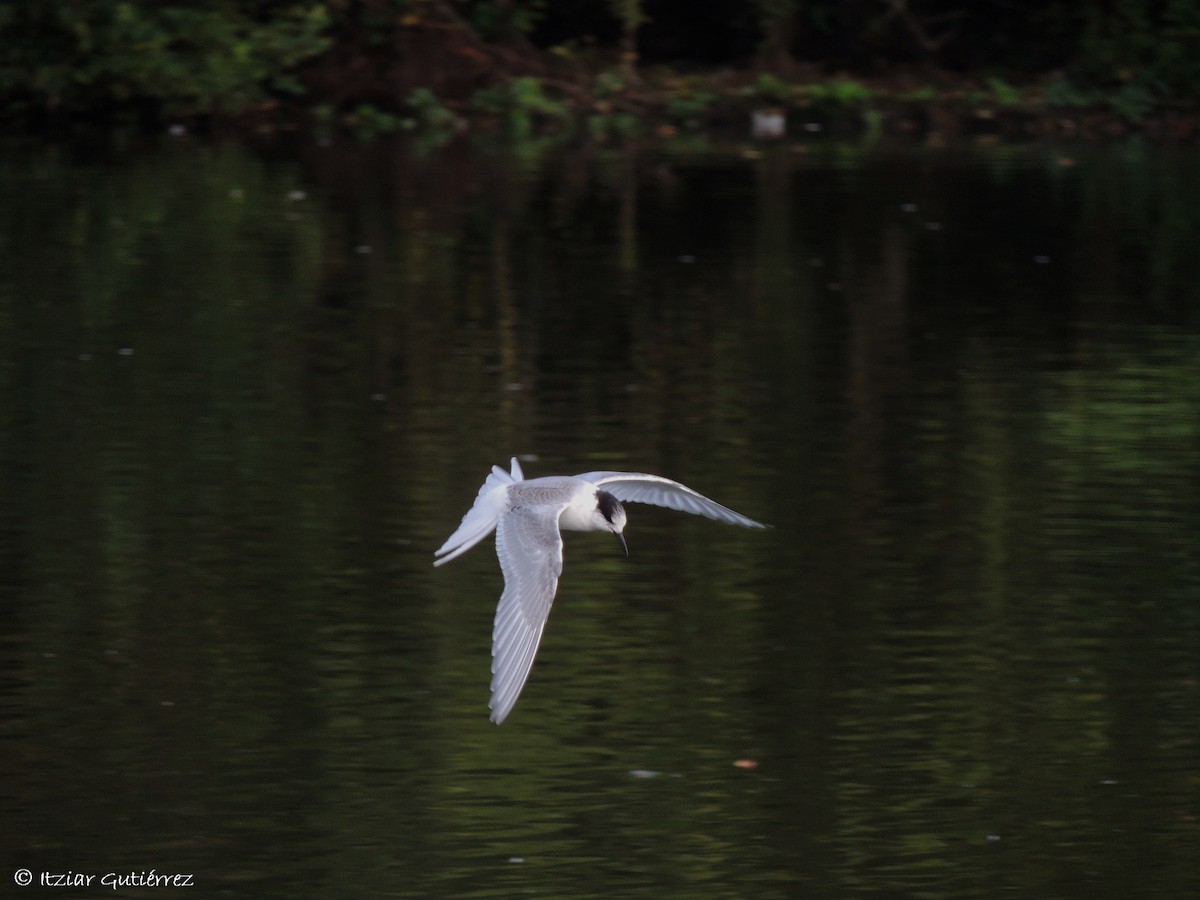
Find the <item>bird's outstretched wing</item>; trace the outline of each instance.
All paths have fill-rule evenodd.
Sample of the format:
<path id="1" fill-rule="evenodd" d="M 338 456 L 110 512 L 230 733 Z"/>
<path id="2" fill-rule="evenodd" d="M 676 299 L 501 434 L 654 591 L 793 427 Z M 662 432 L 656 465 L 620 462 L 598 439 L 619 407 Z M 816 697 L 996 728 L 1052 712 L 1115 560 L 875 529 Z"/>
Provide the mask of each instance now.
<path id="1" fill-rule="evenodd" d="M 439 566 L 463 554 L 491 533 L 507 507 L 507 486 L 523 480 L 523 473 L 515 456 L 511 461 L 511 474 L 495 465 L 478 493 L 473 505 L 464 516 L 458 528 L 434 554 L 440 558 L 435 560 L 434 566 Z"/>
<path id="2" fill-rule="evenodd" d="M 512 709 L 529 675 L 554 598 L 563 563 L 563 545 L 559 528 L 559 517 L 564 506 L 519 507 L 502 516 L 497 527 L 496 549 L 506 583 L 494 619 L 491 699 L 489 704 L 492 722 L 501 723 Z"/>
<path id="3" fill-rule="evenodd" d="M 673 480 L 651 474 L 601 471 L 582 474 L 578 477 L 602 487 L 622 502 L 640 502 L 695 514 L 731 524 L 754 528 L 765 528 L 770 527 L 738 513 Z"/>

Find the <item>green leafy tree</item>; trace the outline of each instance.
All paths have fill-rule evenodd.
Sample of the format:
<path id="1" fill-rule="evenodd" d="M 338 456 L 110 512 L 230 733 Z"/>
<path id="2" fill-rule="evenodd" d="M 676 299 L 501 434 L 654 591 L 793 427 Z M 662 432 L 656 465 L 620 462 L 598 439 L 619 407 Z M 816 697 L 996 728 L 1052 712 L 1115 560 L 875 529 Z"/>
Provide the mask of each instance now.
<path id="1" fill-rule="evenodd" d="M 168 5 L 150 0 L 119 2 L 76 0 L 59 3 L 34 3 L 14 0 L 0 3 L 0 95 L 10 106 L 73 111 L 148 102 L 169 113 L 238 112 L 276 92 L 298 92 L 301 87 L 291 73 L 297 64 L 325 50 L 329 13 L 324 3 L 269 4 L 181 2 Z"/>
<path id="2" fill-rule="evenodd" d="M 776 71 L 786 71 L 792 64 L 792 47 L 798 31 L 801 7 L 803 0 L 757 0 L 756 7 L 758 20 L 762 33 L 762 38 L 759 48 L 759 62 L 766 68 Z"/>
<path id="3" fill-rule="evenodd" d="M 1169 0 L 1165 3 L 1154 0 L 1119 0 L 1115 3 L 1093 6 L 1089 12 L 1082 42 L 1082 64 L 1090 75 L 1101 82 L 1119 82 L 1148 94 L 1168 93 L 1195 96 L 1200 93 L 1200 6 L 1195 0 Z"/>
<path id="4" fill-rule="evenodd" d="M 623 77 L 630 82 L 637 80 L 636 68 L 639 56 L 637 35 L 640 27 L 648 21 L 642 0 L 610 0 L 612 10 L 621 25 L 620 52 L 620 69 Z"/>

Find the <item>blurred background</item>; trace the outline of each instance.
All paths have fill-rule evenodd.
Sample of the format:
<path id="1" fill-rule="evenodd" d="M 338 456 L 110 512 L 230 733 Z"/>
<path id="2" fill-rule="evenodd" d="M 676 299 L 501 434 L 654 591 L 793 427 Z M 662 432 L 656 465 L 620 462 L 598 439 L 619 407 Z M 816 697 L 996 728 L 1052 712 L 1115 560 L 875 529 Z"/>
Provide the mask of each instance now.
<path id="1" fill-rule="evenodd" d="M 458 148 L 423 157 L 402 143 L 311 145 L 282 152 L 169 139 L 104 155 L 10 146 L 0 169 L 0 597 L 8 624 L 0 645 L 4 849 L 12 868 L 102 873 L 119 868 L 194 872 L 202 893 L 265 896 L 596 895 L 608 893 L 726 896 L 1193 896 L 1197 887 L 1198 531 L 1197 156 L 1149 145 L 866 149 L 837 143 L 683 152 L 594 149 L 525 159 Z M 499 729 L 487 720 L 490 624 L 502 581 L 490 543 L 435 571 L 431 553 L 457 525 L 491 465 L 516 454 L 531 476 L 609 468 L 664 473 L 776 527 L 756 533 L 646 506 L 630 509 L 630 559 L 597 535 L 567 534 L 565 574 L 535 670 L 513 715 Z"/>
<path id="2" fill-rule="evenodd" d="M 20 48 L 5 44 L 9 131 L 0 141 L 0 695 L 0 881 L 45 873 L 192 873 L 197 896 L 306 897 L 554 896 L 1195 898 L 1200 888 L 1200 210 L 1200 156 L 1191 140 L 1160 140 L 1152 123 L 1188 122 L 1182 92 L 1156 94 L 1137 120 L 1112 101 L 1135 78 L 1070 82 L 1100 92 L 1070 113 L 1083 134 L 1122 123 L 1105 141 L 1066 136 L 1041 74 L 1003 103 L 1016 68 L 993 81 L 948 56 L 920 62 L 937 91 L 896 107 L 897 33 L 853 74 L 803 74 L 821 4 L 778 5 L 803 26 L 771 65 L 759 61 L 770 4 L 727 6 L 731 61 L 681 31 L 675 59 L 710 67 L 698 76 L 653 70 L 668 44 L 655 32 L 683 8 L 646 3 L 636 59 L 606 4 L 593 4 L 572 45 L 557 4 L 494 3 L 522 26 L 506 38 L 478 22 L 490 4 L 357 4 L 214 11 L 267 29 L 307 20 L 325 42 L 333 18 L 391 10 L 376 34 L 427 34 L 452 11 L 478 39 L 486 76 L 463 93 L 402 80 L 374 99 L 321 96 L 308 63 L 288 62 L 304 101 L 259 71 L 240 109 L 135 91 L 108 71 L 67 79 L 51 104 L 51 69 L 21 68 L 42 87 L 13 85 Z M 432 553 L 458 524 L 491 466 L 518 456 L 528 477 L 611 468 L 665 474 L 775 528 L 752 532 L 653 507 L 630 505 L 629 559 L 603 535 L 566 534 L 566 569 L 536 665 L 516 709 L 500 728 L 488 721 L 490 631 L 502 580 L 490 541 L 436 571 Z M 50 22 L 81 45 L 96 37 L 74 15 L 121 23 L 197 85 L 178 42 L 157 43 L 146 4 L 85 4 L 50 12 L 0 2 L 0 31 Z M 494 55 L 528 40 L 531 64 L 588 59 L 587 93 Z M 892 3 L 894 18 L 932 29 L 953 5 Z M 769 100 L 785 129 L 754 137 L 751 115 Z M 1163 4 L 1146 26 L 1186 20 L 1190 4 Z M 944 27 L 978 28 L 979 4 Z M 212 38 L 233 60 L 237 45 L 237 29 Z M 146 895 L 94 885 L 78 895 Z M 178 3 L 154 16 L 201 15 Z M 714 99 L 680 106 L 700 86 Z"/>

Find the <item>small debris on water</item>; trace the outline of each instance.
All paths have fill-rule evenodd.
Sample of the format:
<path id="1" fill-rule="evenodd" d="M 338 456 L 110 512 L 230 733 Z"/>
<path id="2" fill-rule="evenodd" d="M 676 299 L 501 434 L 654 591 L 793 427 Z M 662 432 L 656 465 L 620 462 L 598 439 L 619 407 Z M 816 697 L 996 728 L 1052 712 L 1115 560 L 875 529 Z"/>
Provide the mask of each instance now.
<path id="1" fill-rule="evenodd" d="M 757 760 L 750 758 L 742 758 L 734 761 L 733 765 L 738 768 L 747 771 L 756 769 L 759 764 Z"/>
<path id="2" fill-rule="evenodd" d="M 775 108 L 757 110 L 752 113 L 751 131 L 752 137 L 761 140 L 783 138 L 786 133 L 786 115 L 783 110 Z"/>

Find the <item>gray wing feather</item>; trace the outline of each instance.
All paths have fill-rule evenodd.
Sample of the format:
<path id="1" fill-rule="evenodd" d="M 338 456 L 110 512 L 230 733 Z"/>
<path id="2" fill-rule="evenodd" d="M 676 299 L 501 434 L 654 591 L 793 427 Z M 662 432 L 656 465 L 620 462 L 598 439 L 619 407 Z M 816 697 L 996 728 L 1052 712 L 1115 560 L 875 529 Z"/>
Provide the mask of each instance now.
<path id="1" fill-rule="evenodd" d="M 517 507 L 501 517 L 497 527 L 496 548 L 505 583 L 494 620 L 491 695 L 491 719 L 498 724 L 505 719 L 513 707 L 529 675 L 556 591 L 563 564 L 563 547 L 558 521 L 563 507 Z"/>
<path id="2" fill-rule="evenodd" d="M 511 474 L 496 466 L 492 466 L 492 472 L 479 490 L 473 505 L 464 516 L 458 528 L 435 553 L 438 558 L 433 566 L 441 566 L 466 552 L 490 534 L 507 508 L 509 486 L 520 483 L 523 479 L 523 473 L 515 456 L 511 461 Z"/>
<path id="3" fill-rule="evenodd" d="M 601 471 L 583 474 L 578 477 L 602 487 L 622 502 L 640 502 L 695 514 L 726 523 L 755 528 L 764 528 L 768 526 L 736 512 L 673 480 L 651 474 Z"/>

